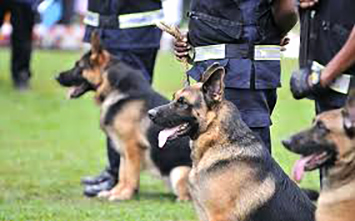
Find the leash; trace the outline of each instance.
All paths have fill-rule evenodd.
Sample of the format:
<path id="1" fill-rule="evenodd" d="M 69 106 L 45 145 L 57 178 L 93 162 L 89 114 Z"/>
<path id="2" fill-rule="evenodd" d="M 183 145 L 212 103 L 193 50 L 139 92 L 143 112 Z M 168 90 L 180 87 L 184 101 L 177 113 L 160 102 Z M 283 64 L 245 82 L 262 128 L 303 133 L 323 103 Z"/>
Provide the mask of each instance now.
<path id="1" fill-rule="evenodd" d="M 156 26 L 163 31 L 171 35 L 177 40 L 182 40 L 183 38 L 183 36 L 180 30 L 176 26 L 168 25 L 165 23 L 161 21 L 156 23 Z M 185 70 L 185 76 L 184 87 L 186 87 L 190 85 L 190 78 L 187 72 L 189 68 L 189 65 L 188 60 L 185 56 L 183 59 L 182 57 L 182 63 Z"/>

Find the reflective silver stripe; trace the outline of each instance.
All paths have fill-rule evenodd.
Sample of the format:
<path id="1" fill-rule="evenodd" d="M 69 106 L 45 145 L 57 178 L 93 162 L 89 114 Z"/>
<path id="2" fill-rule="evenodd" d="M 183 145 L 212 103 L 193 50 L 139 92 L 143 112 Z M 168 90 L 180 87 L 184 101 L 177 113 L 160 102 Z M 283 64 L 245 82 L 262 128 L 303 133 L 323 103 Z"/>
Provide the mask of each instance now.
<path id="1" fill-rule="evenodd" d="M 97 13 L 92 12 L 88 11 L 85 16 L 84 21 L 83 19 L 84 24 L 96 27 L 100 26 L 99 25 L 99 14 Z"/>
<path id="2" fill-rule="evenodd" d="M 280 60 L 281 58 L 281 47 L 276 45 L 255 45 L 254 48 L 254 60 Z"/>
<path id="3" fill-rule="evenodd" d="M 164 19 L 164 14 L 162 9 L 159 9 L 159 10 L 144 12 L 128 14 L 118 16 L 119 25 L 121 29 L 126 29 L 131 28 L 142 27 L 151 25 L 155 25 L 155 23 L 160 21 Z M 98 27 L 100 22 L 100 16 L 99 14 L 94 12 L 88 11 L 84 19 L 84 24 L 96 27 Z"/>
<path id="4" fill-rule="evenodd" d="M 329 89 L 330 88 L 335 91 L 343 94 L 347 94 L 349 89 L 350 83 L 352 76 L 347 74 L 342 74 L 335 79 L 333 83 L 329 85 Z M 313 61 L 312 66 L 312 70 L 315 71 L 322 71 L 325 67 L 317 62 L 315 61 Z"/>
<path id="5" fill-rule="evenodd" d="M 194 48 L 195 52 L 194 62 L 202 61 L 206 60 L 215 59 L 222 59 L 226 58 L 226 44 L 220 44 L 216 45 L 213 45 L 196 47 Z M 281 53 L 280 51 L 281 47 L 277 45 L 255 45 L 254 48 L 254 60 L 280 60 L 281 58 Z"/>
<path id="6" fill-rule="evenodd" d="M 121 30 L 122 29 L 133 28 L 147 26 L 151 25 L 155 25 L 155 23 L 160 21 L 164 19 L 164 14 L 162 9 L 158 10 L 146 12 L 136 13 L 131 14 L 121 15 L 118 17 Z"/>
<path id="7" fill-rule="evenodd" d="M 213 59 L 221 59 L 225 58 L 225 44 L 218 44 L 220 45 L 215 45 L 196 47 L 194 48 L 195 52 L 194 62 L 196 62 Z"/>

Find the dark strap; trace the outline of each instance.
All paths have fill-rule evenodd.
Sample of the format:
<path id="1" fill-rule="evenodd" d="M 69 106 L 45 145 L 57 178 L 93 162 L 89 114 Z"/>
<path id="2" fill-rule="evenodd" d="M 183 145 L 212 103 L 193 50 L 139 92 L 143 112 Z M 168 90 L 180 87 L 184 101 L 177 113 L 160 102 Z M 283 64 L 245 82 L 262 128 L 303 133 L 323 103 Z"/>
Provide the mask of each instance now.
<path id="1" fill-rule="evenodd" d="M 299 13 L 300 15 L 300 22 L 301 26 L 300 35 L 300 41 L 299 60 L 299 68 L 301 69 L 306 67 L 309 65 L 310 57 L 310 44 L 311 24 L 311 10 L 307 9 L 308 10 L 300 9 Z"/>

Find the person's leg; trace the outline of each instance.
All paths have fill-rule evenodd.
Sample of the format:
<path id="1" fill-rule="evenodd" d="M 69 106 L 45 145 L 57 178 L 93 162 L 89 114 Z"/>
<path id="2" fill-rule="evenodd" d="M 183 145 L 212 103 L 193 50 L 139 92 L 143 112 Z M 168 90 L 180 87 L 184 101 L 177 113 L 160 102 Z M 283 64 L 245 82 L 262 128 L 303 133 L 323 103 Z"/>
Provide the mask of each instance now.
<path id="1" fill-rule="evenodd" d="M 19 89 L 26 89 L 28 85 L 28 81 L 31 75 L 30 70 L 30 64 L 32 49 L 32 32 L 34 24 L 34 12 L 29 4 L 23 3 L 13 2 L 11 8 L 11 22 L 13 29 L 11 36 L 12 52 L 12 56 L 11 60 L 12 64 L 11 68 L 13 81 L 15 86 Z"/>
<path id="2" fill-rule="evenodd" d="M 4 1 L 0 1 L 0 28 L 3 25 L 5 17 L 5 14 L 10 10 L 9 7 L 9 0 L 2 0 Z"/>
<path id="3" fill-rule="evenodd" d="M 155 63 L 157 55 L 158 49 L 143 49 L 141 50 L 132 50 L 125 52 L 125 56 L 122 56 L 122 60 L 133 67 L 141 71 L 144 76 L 149 82 L 152 85 Z"/>
<path id="4" fill-rule="evenodd" d="M 89 197 L 93 197 L 95 196 L 102 191 L 109 190 L 111 190 L 117 183 L 119 179 L 118 175 L 119 173 L 118 172 L 120 164 L 120 155 L 115 149 L 113 142 L 108 138 L 107 139 L 107 148 L 108 166 L 98 175 L 94 177 L 85 177 L 81 179 L 81 182 L 86 185 L 85 189 L 84 190 L 84 195 L 88 196 Z"/>
<path id="5" fill-rule="evenodd" d="M 65 25 L 69 25 L 71 24 L 74 13 L 74 1 L 70 0 L 63 0 L 63 8 L 62 13 L 63 11 L 62 19 L 58 22 L 61 24 Z"/>
<path id="6" fill-rule="evenodd" d="M 270 117 L 274 108 L 276 103 L 277 97 L 276 89 L 264 90 L 256 90 L 242 89 L 226 88 L 225 93 L 226 99 L 230 101 L 236 105 L 240 112 L 243 120 L 258 137 L 262 140 L 266 147 L 271 154 L 271 146 L 270 129 L 271 121 Z"/>
<path id="7" fill-rule="evenodd" d="M 2 0 L 4 1 L 0 1 L 0 28 L 1 28 L 4 22 L 6 13 L 9 12 L 10 8 L 9 7 L 9 0 Z"/>
<path id="8" fill-rule="evenodd" d="M 118 179 L 118 170 L 120 163 L 120 156 L 115 149 L 111 140 L 107 137 L 107 143 L 106 141 L 107 147 L 107 151 L 108 165 L 99 175 L 92 177 L 91 176 L 87 177 L 83 177 L 81 180 L 82 184 L 91 185 L 96 185 L 100 183 L 111 179 L 112 180 L 117 181 Z"/>

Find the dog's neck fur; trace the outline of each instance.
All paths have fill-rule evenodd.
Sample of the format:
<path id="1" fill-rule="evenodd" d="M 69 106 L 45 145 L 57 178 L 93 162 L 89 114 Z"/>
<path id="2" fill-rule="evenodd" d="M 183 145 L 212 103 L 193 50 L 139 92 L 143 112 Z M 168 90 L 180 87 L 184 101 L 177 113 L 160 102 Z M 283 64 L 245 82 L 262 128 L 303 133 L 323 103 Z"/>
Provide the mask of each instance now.
<path id="1" fill-rule="evenodd" d="M 349 183 L 353 183 L 355 184 L 355 162 L 354 158 L 355 152 L 351 151 L 345 156 L 343 156 L 344 159 L 340 161 L 335 163 L 335 165 L 334 165 L 328 169 L 326 176 L 323 178 L 322 182 L 324 185 L 324 190 L 331 189 L 337 189 L 349 184 Z M 355 185 L 354 187 L 355 190 Z"/>
<path id="2" fill-rule="evenodd" d="M 237 143 L 236 147 L 239 146 L 246 147 L 251 140 L 256 138 L 252 132 L 242 120 L 239 112 L 235 106 L 231 103 L 229 101 L 223 100 L 215 109 L 207 113 L 209 119 L 208 122 L 207 128 L 204 132 L 200 133 L 198 137 L 192 142 L 192 158 L 195 163 L 197 163 L 202 159 L 203 155 L 208 149 L 213 148 L 217 148 L 223 146 L 228 146 L 232 143 Z"/>
<path id="3" fill-rule="evenodd" d="M 355 207 L 355 162 L 353 158 L 355 153 L 354 154 L 352 150 L 348 155 L 342 157 L 343 159 L 335 164 L 330 168 L 329 168 L 322 181 L 323 185 L 318 203 L 317 217 L 317 221 L 328 221 L 332 220 L 347 221 L 351 221 L 355 220 L 355 210 L 351 209 Z"/>

